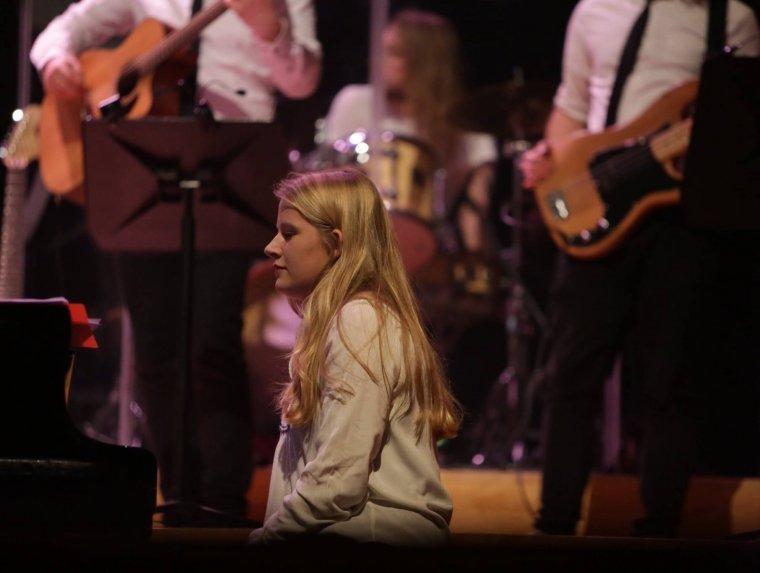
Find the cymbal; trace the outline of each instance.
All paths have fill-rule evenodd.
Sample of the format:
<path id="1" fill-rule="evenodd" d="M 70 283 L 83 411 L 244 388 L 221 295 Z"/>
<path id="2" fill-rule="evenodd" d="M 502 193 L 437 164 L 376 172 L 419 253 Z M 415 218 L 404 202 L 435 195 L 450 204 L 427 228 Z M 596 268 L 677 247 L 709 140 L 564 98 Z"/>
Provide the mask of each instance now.
<path id="1" fill-rule="evenodd" d="M 536 140 L 542 137 L 546 121 L 551 110 L 553 95 L 557 86 L 549 82 L 537 81 L 535 82 L 510 82 L 485 86 L 470 93 L 454 105 L 450 113 L 450 118 L 453 124 L 463 130 L 489 133 L 505 140 Z"/>

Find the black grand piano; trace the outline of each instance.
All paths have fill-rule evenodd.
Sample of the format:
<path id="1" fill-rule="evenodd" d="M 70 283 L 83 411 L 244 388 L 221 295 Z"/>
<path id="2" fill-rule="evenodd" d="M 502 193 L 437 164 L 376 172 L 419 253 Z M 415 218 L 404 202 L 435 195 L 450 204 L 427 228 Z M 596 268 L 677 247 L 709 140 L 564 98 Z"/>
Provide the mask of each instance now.
<path id="1" fill-rule="evenodd" d="M 0 300 L 0 358 L 3 364 L 2 387 L 2 412 L 0 416 L 0 540 L 113 540 L 142 542 L 150 537 L 155 506 L 157 468 L 155 458 L 145 449 L 99 442 L 82 434 L 70 419 L 66 406 L 65 385 L 73 354 L 72 342 L 72 321 L 68 303 L 63 299 L 46 300 Z"/>

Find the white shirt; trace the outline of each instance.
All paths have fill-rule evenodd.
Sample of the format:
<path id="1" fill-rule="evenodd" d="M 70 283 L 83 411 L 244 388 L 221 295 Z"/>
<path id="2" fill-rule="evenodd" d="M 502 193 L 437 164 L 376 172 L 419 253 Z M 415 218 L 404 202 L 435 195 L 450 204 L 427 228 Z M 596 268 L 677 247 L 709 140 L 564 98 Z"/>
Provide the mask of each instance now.
<path id="1" fill-rule="evenodd" d="M 398 545 L 440 545 L 448 539 L 452 500 L 440 481 L 440 471 L 433 445 L 427 432 L 417 441 L 414 425 L 415 410 L 402 417 L 403 406 L 398 399 L 391 399 L 392 390 L 404 376 L 402 337 L 398 321 L 390 314 L 380 335 L 386 340 L 381 367 L 377 314 L 374 308 L 366 299 L 347 303 L 341 311 L 343 330 L 353 349 L 381 383 L 375 383 L 348 349 L 334 324 L 329 333 L 320 411 L 308 434 L 303 428 L 288 427 L 282 432 L 275 454 L 264 526 L 251 534 L 251 543 L 281 540 L 303 533 L 337 534 L 362 542 L 377 542 Z M 353 396 L 337 395 L 324 387 L 324 379 L 339 380 L 351 388 Z M 389 379 L 388 387 L 382 383 L 382 365 Z"/>
<path id="2" fill-rule="evenodd" d="M 601 131 L 604 127 L 609 102 L 621 55 L 632 25 L 645 6 L 645 0 L 580 0 L 568 23 L 563 59 L 563 78 L 553 103 L 572 118 L 584 123 L 591 132 Z M 653 0 L 636 64 L 624 87 L 617 115 L 618 123 L 625 124 L 647 110 L 660 96 L 679 83 L 698 78 L 707 44 L 707 17 L 706 2 L 679 0 Z M 727 44 L 738 47 L 737 56 L 757 56 L 760 52 L 760 35 L 753 12 L 747 5 L 737 0 L 729 0 L 727 16 Z"/>
<path id="3" fill-rule="evenodd" d="M 242 118 L 258 121 L 272 121 L 275 109 L 274 91 L 278 90 L 290 98 L 307 97 L 317 88 L 321 71 L 321 46 L 316 37 L 313 0 L 279 0 L 282 28 L 279 37 L 272 42 L 264 42 L 231 10 L 226 11 L 202 30 L 198 68 L 198 95 L 207 101 L 217 118 Z M 35 41 L 30 52 L 30 60 L 40 72 L 50 59 L 64 53 L 78 54 L 85 50 L 101 46 L 110 39 L 126 36 L 145 19 L 156 19 L 172 29 L 182 28 L 190 19 L 193 0 L 82 0 L 69 6 L 65 12 L 52 20 Z M 210 6 L 213 0 L 205 0 L 206 6 Z M 308 52 L 316 57 L 307 57 Z"/>

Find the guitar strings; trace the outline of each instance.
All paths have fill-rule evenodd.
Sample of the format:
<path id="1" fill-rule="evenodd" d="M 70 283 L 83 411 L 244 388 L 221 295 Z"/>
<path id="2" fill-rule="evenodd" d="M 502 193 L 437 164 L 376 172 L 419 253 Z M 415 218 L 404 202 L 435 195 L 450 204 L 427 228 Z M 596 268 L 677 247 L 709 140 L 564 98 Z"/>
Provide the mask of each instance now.
<path id="1" fill-rule="evenodd" d="M 615 174 L 619 173 L 623 176 L 640 171 L 649 161 L 649 149 L 647 145 L 651 140 L 649 137 L 637 140 L 629 149 L 624 149 L 619 156 L 613 156 L 598 166 L 592 166 L 586 171 L 568 180 L 564 187 L 569 190 L 592 184 L 606 173 Z M 678 141 L 683 130 L 687 129 L 690 124 L 690 120 L 686 120 L 672 127 L 672 131 L 667 137 L 667 141 Z"/>

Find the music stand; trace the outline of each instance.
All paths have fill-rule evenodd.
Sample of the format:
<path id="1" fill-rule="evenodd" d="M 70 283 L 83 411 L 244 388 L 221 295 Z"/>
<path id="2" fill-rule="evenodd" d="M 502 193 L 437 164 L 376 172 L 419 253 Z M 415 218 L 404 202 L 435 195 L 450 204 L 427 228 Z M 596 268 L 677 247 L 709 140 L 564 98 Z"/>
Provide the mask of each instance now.
<path id="1" fill-rule="evenodd" d="M 285 176 L 290 168 L 284 136 L 277 124 L 236 121 L 217 121 L 207 116 L 157 117 L 113 122 L 93 119 L 83 122 L 83 136 L 87 222 L 95 242 L 103 251 L 136 252 L 182 252 L 182 339 L 180 349 L 180 372 L 177 384 L 177 445 L 173 466 L 180 494 L 179 506 L 185 504 L 184 454 L 192 337 L 193 277 L 195 251 L 261 251 L 274 234 L 278 202 L 272 192 L 275 183 Z"/>
<path id="2" fill-rule="evenodd" d="M 706 60 L 702 68 L 689 147 L 687 152 L 682 185 L 682 203 L 686 222 L 693 227 L 721 231 L 760 231 L 760 58 L 726 55 Z"/>

